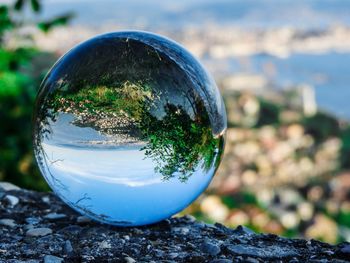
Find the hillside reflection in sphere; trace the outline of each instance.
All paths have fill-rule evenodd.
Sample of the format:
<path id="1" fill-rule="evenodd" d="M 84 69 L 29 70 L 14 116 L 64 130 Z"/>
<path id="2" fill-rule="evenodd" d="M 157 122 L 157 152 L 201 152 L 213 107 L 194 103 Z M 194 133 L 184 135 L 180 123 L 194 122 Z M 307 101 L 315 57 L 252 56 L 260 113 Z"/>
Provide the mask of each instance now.
<path id="1" fill-rule="evenodd" d="M 171 216 L 185 208 L 203 192 L 210 182 L 220 162 L 224 143 L 223 138 L 226 127 L 226 115 L 222 99 L 214 82 L 195 58 L 182 47 L 171 40 L 150 33 L 132 31 L 111 33 L 95 37 L 75 47 L 58 60 L 44 80 L 37 98 L 34 120 L 34 143 L 35 155 L 41 172 L 52 189 L 65 203 L 86 216 L 105 223 L 122 226 L 144 225 L 156 222 Z"/>

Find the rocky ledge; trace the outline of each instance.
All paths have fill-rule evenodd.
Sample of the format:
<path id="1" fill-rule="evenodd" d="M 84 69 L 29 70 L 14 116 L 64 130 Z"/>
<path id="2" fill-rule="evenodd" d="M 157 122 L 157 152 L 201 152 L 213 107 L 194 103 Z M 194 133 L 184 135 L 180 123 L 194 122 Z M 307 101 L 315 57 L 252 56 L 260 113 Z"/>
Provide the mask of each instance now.
<path id="1" fill-rule="evenodd" d="M 71 262 L 206 262 L 218 263 L 239 262 L 350 262 L 350 243 L 343 243 L 335 246 L 312 240 L 288 239 L 269 234 L 257 234 L 243 226 L 231 229 L 219 224 L 212 225 L 197 221 L 191 216 L 172 218 L 150 226 L 127 228 L 114 227 L 93 222 L 75 212 L 50 193 L 40 193 L 21 189 L 8 183 L 0 183 L 0 262 L 43 262 L 48 263 Z"/>

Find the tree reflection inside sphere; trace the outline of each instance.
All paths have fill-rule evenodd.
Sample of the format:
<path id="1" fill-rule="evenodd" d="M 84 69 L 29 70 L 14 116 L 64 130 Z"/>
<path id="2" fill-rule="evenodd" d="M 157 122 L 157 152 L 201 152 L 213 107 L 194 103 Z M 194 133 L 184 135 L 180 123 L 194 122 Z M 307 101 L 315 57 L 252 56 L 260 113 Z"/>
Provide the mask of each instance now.
<path id="1" fill-rule="evenodd" d="M 111 33 L 95 37 L 75 47 L 62 57 L 53 67 L 44 80 L 37 98 L 34 120 L 34 145 L 36 158 L 41 171 L 50 186 L 58 196 L 73 208 L 85 215 L 105 223 L 122 226 L 144 225 L 156 222 L 168 217 L 184 209 L 204 191 L 210 182 L 220 162 L 223 149 L 223 138 L 226 127 L 226 115 L 222 99 L 214 82 L 195 58 L 175 42 L 154 34 L 130 31 Z"/>

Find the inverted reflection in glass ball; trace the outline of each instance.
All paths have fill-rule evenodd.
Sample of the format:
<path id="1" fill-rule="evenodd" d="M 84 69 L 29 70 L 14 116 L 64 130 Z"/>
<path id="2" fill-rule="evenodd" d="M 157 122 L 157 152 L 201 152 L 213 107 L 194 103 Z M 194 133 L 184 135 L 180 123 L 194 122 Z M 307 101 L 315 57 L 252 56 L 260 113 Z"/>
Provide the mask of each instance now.
<path id="1" fill-rule="evenodd" d="M 73 48 L 55 64 L 44 80 L 38 95 L 34 119 L 34 145 L 36 158 L 41 171 L 53 191 L 70 206 L 83 214 L 101 222 L 123 226 L 141 225 L 156 222 L 177 213 L 187 206 L 203 192 L 211 180 L 219 164 L 223 148 L 223 137 L 226 127 L 226 115 L 222 99 L 215 84 L 196 59 L 183 48 L 174 42 L 162 37 L 149 33 L 132 31 L 111 33 L 95 37 Z"/>

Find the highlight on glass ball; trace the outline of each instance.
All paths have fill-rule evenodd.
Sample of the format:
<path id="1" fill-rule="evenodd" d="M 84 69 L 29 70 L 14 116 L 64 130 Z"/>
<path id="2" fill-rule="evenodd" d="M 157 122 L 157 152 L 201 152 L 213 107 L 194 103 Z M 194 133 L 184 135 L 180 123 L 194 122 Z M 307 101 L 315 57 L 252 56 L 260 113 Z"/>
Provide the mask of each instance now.
<path id="1" fill-rule="evenodd" d="M 184 209 L 204 191 L 210 182 L 220 162 L 223 150 L 226 125 L 226 114 L 221 96 L 214 82 L 198 61 L 187 51 L 177 43 L 155 34 L 133 31 L 103 34 L 77 45 L 57 61 L 44 80 L 38 94 L 34 119 L 34 151 L 41 172 L 52 189 L 64 202 L 79 212 L 93 219 L 104 223 L 121 226 L 130 226 L 150 224 L 169 217 Z"/>

